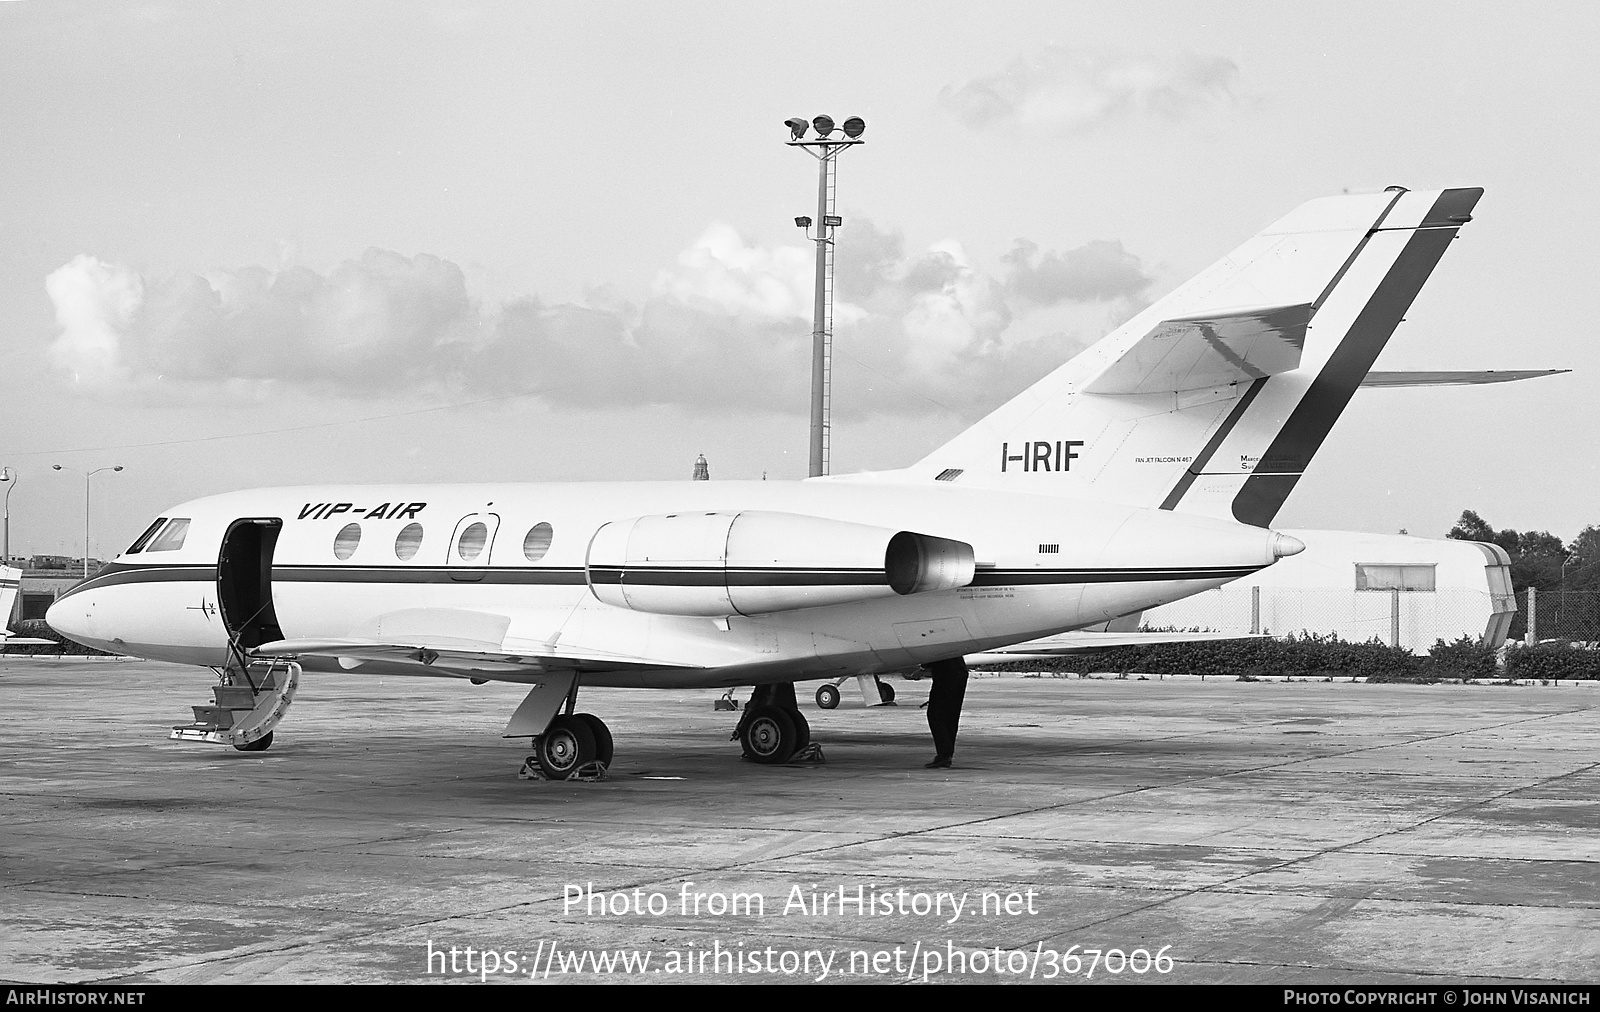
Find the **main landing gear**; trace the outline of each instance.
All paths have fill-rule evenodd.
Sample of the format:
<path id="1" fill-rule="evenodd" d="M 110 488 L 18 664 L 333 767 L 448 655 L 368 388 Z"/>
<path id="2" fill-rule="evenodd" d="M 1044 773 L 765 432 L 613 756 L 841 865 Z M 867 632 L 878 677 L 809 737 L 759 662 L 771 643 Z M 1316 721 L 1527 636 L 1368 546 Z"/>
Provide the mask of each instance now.
<path id="1" fill-rule="evenodd" d="M 533 753 L 527 757 L 520 775 L 525 778 L 556 780 L 602 780 L 615 755 L 613 737 L 607 725 L 596 715 L 574 712 L 578 685 L 574 678 L 564 684 L 554 682 L 536 687 L 514 717 L 507 730 L 513 737 L 526 720 L 534 728 L 543 727 L 542 732 L 532 736 Z"/>
<path id="2" fill-rule="evenodd" d="M 544 734 L 534 739 L 534 754 L 532 758 L 545 778 L 552 780 L 583 779 L 598 779 L 612 762 L 614 754 L 613 738 L 606 724 L 595 715 L 586 713 L 563 713 L 554 717 Z"/>
<path id="3" fill-rule="evenodd" d="M 793 682 L 756 686 L 732 737 L 741 743 L 744 758 L 763 765 L 783 764 L 803 757 L 813 761 L 821 761 L 821 748 L 812 745 L 809 724 L 798 708 Z"/>

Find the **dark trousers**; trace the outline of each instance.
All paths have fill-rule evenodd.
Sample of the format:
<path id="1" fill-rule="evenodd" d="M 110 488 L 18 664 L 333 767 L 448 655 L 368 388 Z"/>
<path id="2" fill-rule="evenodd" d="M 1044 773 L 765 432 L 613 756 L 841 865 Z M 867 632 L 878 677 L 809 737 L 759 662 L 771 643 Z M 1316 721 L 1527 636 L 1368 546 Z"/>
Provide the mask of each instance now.
<path id="1" fill-rule="evenodd" d="M 931 664 L 928 669 L 932 678 L 932 687 L 927 708 L 927 721 L 935 744 L 937 757 L 949 757 L 953 755 L 968 678 L 968 669 L 962 657 Z"/>

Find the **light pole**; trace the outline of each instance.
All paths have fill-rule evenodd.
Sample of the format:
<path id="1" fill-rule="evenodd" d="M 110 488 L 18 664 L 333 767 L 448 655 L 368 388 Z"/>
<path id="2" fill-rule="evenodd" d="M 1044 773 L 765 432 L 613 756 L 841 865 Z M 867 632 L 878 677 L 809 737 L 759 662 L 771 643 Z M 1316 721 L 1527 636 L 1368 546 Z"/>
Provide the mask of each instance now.
<path id="1" fill-rule="evenodd" d="M 10 471 L 8 467 L 0 468 L 0 482 L 6 485 L 4 513 L 4 539 L 3 556 L 0 556 L 0 566 L 10 565 L 9 534 L 9 497 L 20 477 L 18 473 Z"/>
<path id="2" fill-rule="evenodd" d="M 784 121 L 792 135 L 787 145 L 804 149 L 818 160 L 819 169 L 816 236 L 810 234 L 811 218 L 802 216 L 794 220 L 817 245 L 815 277 L 809 472 L 812 477 L 828 474 L 831 466 L 831 378 L 833 230 L 843 223 L 833 212 L 837 156 L 848 148 L 863 143 L 864 120 L 858 116 L 846 119 L 840 127 L 841 136 L 834 136 L 835 125 L 831 116 L 819 115 L 810 122 L 798 117 Z M 811 140 L 804 139 L 808 128 L 815 129 L 816 137 Z"/>
<path id="3" fill-rule="evenodd" d="M 94 469 L 83 473 L 85 478 L 85 522 L 83 568 L 83 576 L 86 580 L 89 576 L 89 542 L 90 520 L 90 479 L 93 475 L 107 470 L 119 472 L 123 470 L 123 465 L 113 465 Z M 59 471 L 68 470 L 77 472 L 78 469 L 56 464 L 53 469 Z"/>

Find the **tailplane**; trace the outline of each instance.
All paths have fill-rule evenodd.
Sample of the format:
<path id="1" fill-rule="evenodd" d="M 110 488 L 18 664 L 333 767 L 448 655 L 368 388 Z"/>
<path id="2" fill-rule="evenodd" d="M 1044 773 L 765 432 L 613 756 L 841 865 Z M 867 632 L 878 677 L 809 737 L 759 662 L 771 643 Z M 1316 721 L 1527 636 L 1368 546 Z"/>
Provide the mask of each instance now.
<path id="1" fill-rule="evenodd" d="M 1478 187 L 1415 192 L 1392 187 L 1382 193 L 1336 196 L 1305 203 L 1265 230 L 896 478 L 937 480 L 1107 500 L 1224 517 L 1264 527 L 1271 522 L 1483 192 Z"/>
<path id="2" fill-rule="evenodd" d="M 22 569 L 0 565 L 0 650 L 10 646 L 59 646 L 56 640 L 28 637 L 18 637 L 10 632 L 9 627 L 21 586 Z"/>

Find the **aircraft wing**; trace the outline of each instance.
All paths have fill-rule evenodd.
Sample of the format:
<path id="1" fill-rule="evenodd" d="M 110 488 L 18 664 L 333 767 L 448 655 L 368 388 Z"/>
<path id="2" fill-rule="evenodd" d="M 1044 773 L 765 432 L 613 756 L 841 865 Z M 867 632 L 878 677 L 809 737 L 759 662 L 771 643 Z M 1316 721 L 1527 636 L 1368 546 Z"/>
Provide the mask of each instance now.
<path id="1" fill-rule="evenodd" d="M 1212 632 L 1157 632 L 1131 631 L 1121 632 L 1075 631 L 1015 644 L 967 656 L 968 663 L 994 663 L 1008 661 L 1052 659 L 1093 650 L 1125 646 L 1143 646 L 1166 643 L 1199 642 L 1266 638 L 1267 634 Z"/>
<path id="2" fill-rule="evenodd" d="M 653 669 L 695 670 L 700 666 L 605 654 L 563 652 L 521 653 L 465 648 L 457 644 L 418 642 L 402 643 L 356 638 L 347 639 L 295 639 L 270 642 L 250 650 L 251 656 L 317 660 L 336 664 L 338 669 L 378 674 L 404 674 L 472 678 L 518 682 L 534 682 L 541 676 Z"/>

